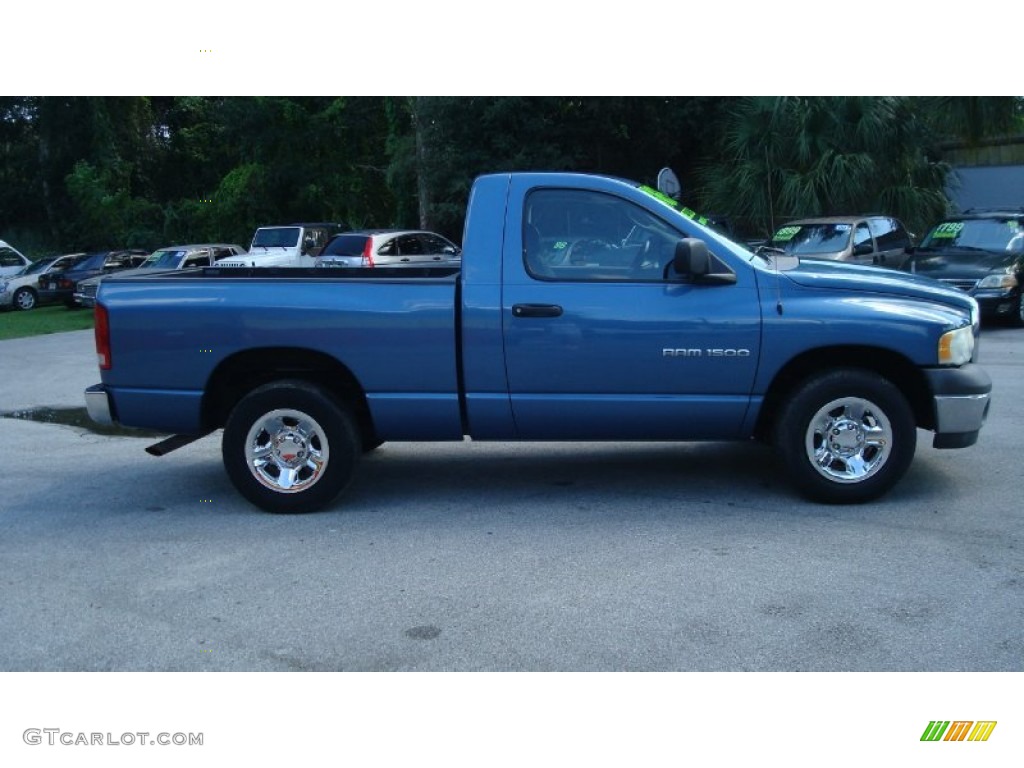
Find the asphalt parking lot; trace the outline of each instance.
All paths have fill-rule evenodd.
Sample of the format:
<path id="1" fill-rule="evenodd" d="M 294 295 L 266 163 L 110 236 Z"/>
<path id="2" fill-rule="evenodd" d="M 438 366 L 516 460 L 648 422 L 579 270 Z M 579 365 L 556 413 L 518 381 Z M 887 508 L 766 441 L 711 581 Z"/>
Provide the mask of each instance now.
<path id="1" fill-rule="evenodd" d="M 328 511 L 306 516 L 275 516 L 256 511 L 235 494 L 220 465 L 219 439 L 214 435 L 158 460 L 142 452 L 151 439 L 100 436 L 78 427 L 2 419 L 0 495 L 0 670 L 700 670 L 1019 671 L 1024 669 L 1024 519 L 1020 497 L 1020 429 L 1024 421 L 1024 331 L 997 328 L 982 332 L 981 360 L 996 382 L 991 413 L 978 445 L 961 451 L 934 451 L 928 433 L 920 432 L 917 458 L 905 480 L 882 501 L 858 507 L 831 507 L 804 502 L 788 487 L 770 450 L 747 444 L 388 444 L 365 460 L 352 490 Z M 82 389 L 98 380 L 91 331 L 0 342 L 0 410 L 82 404 Z"/>

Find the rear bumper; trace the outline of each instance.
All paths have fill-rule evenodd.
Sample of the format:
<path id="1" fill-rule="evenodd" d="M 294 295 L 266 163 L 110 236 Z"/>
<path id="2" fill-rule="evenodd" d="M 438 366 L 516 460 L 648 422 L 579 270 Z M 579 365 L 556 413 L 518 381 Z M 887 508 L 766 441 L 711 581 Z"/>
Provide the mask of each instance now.
<path id="1" fill-rule="evenodd" d="M 967 447 L 975 443 L 989 412 L 992 385 L 989 375 L 979 365 L 969 364 L 956 369 L 927 369 L 925 373 L 933 395 L 935 423 L 935 436 L 933 442 L 934 448 L 956 448 Z"/>
<path id="2" fill-rule="evenodd" d="M 89 387 L 85 390 L 85 394 L 86 407 L 89 417 L 95 422 L 102 424 L 114 424 L 112 404 L 103 384 L 97 384 Z"/>

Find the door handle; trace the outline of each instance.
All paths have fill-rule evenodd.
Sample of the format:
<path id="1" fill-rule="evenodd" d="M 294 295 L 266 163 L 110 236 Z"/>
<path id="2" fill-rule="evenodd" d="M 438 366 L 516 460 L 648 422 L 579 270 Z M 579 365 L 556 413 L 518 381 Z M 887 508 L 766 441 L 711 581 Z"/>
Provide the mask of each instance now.
<path id="1" fill-rule="evenodd" d="M 512 308 L 512 313 L 514 317 L 527 317 L 542 318 L 557 317 L 563 315 L 563 309 L 560 305 L 542 304 L 515 304 Z"/>

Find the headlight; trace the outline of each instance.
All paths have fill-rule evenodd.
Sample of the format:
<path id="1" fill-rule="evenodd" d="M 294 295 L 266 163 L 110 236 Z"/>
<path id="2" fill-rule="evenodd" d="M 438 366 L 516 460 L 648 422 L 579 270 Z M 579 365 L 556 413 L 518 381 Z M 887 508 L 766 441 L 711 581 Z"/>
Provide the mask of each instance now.
<path id="1" fill-rule="evenodd" d="M 994 288 L 1001 289 L 1012 289 L 1018 285 L 1017 277 L 1013 274 L 990 275 L 982 279 L 978 284 L 978 289 L 990 289 Z"/>
<path id="2" fill-rule="evenodd" d="M 954 330 L 946 332 L 940 337 L 938 347 L 938 361 L 940 365 L 947 365 L 958 366 L 968 363 L 972 358 L 975 340 L 972 326 L 965 326 Z"/>
<path id="3" fill-rule="evenodd" d="M 0 281 L 0 293 L 6 293 L 8 288 L 8 282 L 6 281 Z"/>

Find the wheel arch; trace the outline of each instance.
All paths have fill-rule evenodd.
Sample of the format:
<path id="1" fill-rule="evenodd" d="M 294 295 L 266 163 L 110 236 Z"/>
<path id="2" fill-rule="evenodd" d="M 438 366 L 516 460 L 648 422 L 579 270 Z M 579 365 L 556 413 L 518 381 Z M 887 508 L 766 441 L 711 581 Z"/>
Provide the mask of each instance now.
<path id="1" fill-rule="evenodd" d="M 768 388 L 755 427 L 755 437 L 761 440 L 770 439 L 775 418 L 786 398 L 806 379 L 815 374 L 843 368 L 853 368 L 871 371 L 887 379 L 900 390 L 910 405 L 917 427 L 934 430 L 935 422 L 931 393 L 921 368 L 902 355 L 889 349 L 867 346 L 850 345 L 826 347 L 807 351 L 793 358 L 778 371 Z"/>
<path id="2" fill-rule="evenodd" d="M 224 426 L 234 405 L 252 390 L 275 381 L 288 379 L 305 381 L 318 386 L 336 397 L 351 408 L 364 442 L 374 440 L 376 433 L 364 390 L 350 369 L 334 357 L 319 351 L 296 347 L 268 347 L 246 350 L 230 356 L 221 361 L 211 374 L 205 387 L 202 404 L 202 417 L 204 426 L 212 430 Z"/>

